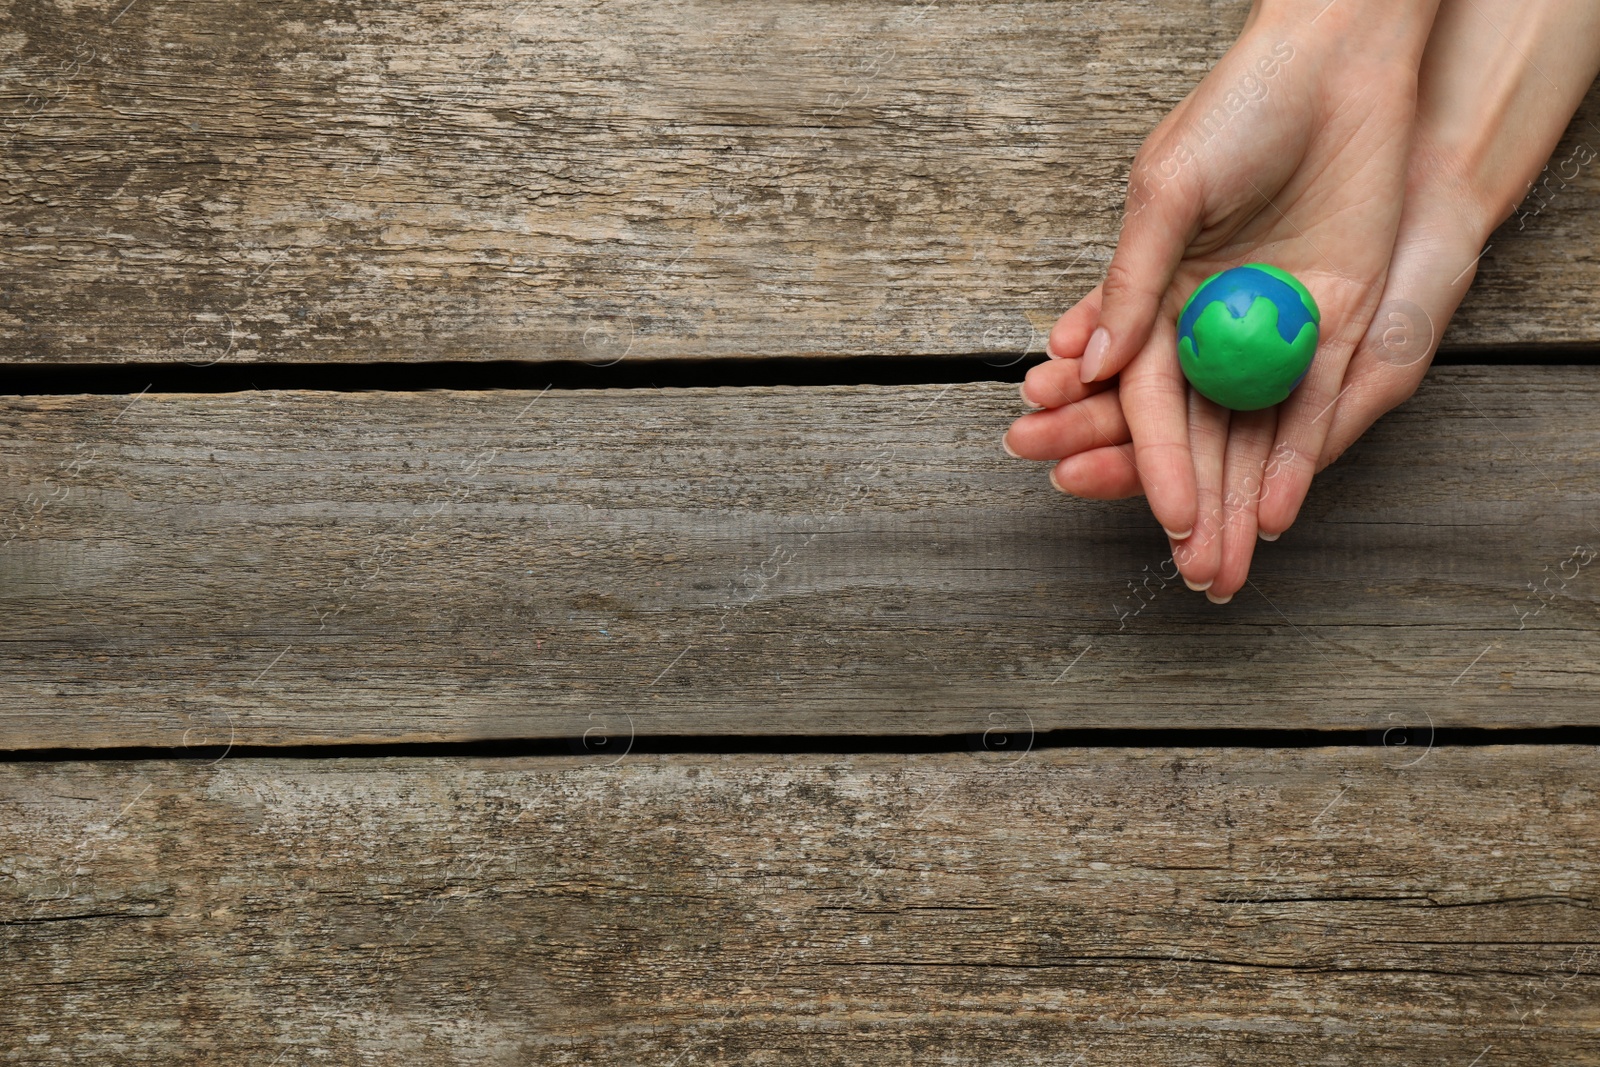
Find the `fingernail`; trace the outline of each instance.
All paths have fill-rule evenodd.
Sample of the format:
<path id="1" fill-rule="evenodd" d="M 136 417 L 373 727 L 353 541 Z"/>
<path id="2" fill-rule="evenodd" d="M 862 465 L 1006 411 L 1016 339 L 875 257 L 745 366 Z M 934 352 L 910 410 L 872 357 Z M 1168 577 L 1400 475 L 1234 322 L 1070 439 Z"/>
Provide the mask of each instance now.
<path id="1" fill-rule="evenodd" d="M 1055 489 L 1063 493 L 1068 493 L 1057 480 L 1056 475 L 1056 469 L 1052 467 L 1048 475 L 1050 483 Z"/>
<path id="2" fill-rule="evenodd" d="M 1060 359 L 1065 358 L 1054 351 L 1052 341 L 1047 338 L 1045 349 L 1045 353 L 1049 359 Z"/>
<path id="3" fill-rule="evenodd" d="M 1019 387 L 1019 394 L 1024 403 L 1034 410 L 1039 410 L 1042 406 L 1035 403 L 1028 396 L 1026 391 L 1027 383 L 1025 380 Z"/>
<path id="4" fill-rule="evenodd" d="M 1080 370 L 1080 378 L 1082 382 L 1087 383 L 1094 381 L 1102 369 L 1110 344 L 1109 334 L 1104 327 L 1097 327 L 1090 339 L 1084 353 Z"/>
<path id="5" fill-rule="evenodd" d="M 1183 579 L 1185 584 L 1190 590 L 1195 591 L 1203 592 L 1209 589 L 1213 583 L 1214 579 L 1202 584 L 1195 584 L 1186 577 Z"/>
<path id="6" fill-rule="evenodd" d="M 1225 597 L 1218 597 L 1207 591 L 1206 596 L 1209 601 L 1214 604 L 1220 605 L 1228 603 L 1232 599 L 1232 595 Z"/>
<path id="7" fill-rule="evenodd" d="M 1264 532 L 1257 531 L 1261 540 L 1271 542 L 1277 541 L 1282 534 L 1274 534 L 1270 535 Z"/>
<path id="8" fill-rule="evenodd" d="M 1010 456 L 1014 458 L 1022 458 L 1019 454 L 1012 449 L 1008 442 L 1006 435 L 1002 435 L 1002 446 L 1004 451 Z"/>
<path id="9" fill-rule="evenodd" d="M 1189 537 L 1193 532 L 1192 527 L 1181 532 L 1174 532 L 1163 527 L 1163 529 L 1167 536 L 1174 541 L 1181 541 Z"/>

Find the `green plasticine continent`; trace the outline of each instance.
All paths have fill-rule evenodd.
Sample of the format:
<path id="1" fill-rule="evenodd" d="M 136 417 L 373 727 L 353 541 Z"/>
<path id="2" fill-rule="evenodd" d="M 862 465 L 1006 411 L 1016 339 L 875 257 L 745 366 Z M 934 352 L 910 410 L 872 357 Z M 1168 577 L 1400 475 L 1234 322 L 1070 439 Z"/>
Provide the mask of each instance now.
<path id="1" fill-rule="evenodd" d="M 1258 410 L 1282 402 L 1309 366 L 1317 348 L 1318 330 L 1316 305 L 1300 282 L 1284 271 L 1255 264 L 1256 269 L 1267 269 L 1304 295 L 1314 321 L 1304 324 L 1292 343 L 1285 344 L 1278 332 L 1278 309 L 1271 299 L 1256 297 L 1243 319 L 1235 319 L 1220 301 L 1207 306 L 1196 321 L 1192 332 L 1207 358 L 1201 362 L 1186 336 L 1178 343 L 1180 363 L 1187 378 L 1201 394 L 1223 406 L 1238 411 Z"/>

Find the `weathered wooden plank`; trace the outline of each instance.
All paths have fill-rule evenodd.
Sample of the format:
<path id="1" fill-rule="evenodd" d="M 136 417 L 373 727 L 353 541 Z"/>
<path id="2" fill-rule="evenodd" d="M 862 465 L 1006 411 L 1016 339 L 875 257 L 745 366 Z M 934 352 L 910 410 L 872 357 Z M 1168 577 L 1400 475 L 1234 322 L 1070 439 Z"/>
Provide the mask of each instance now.
<path id="1" fill-rule="evenodd" d="M 1593 747 L 1436 749 L 1421 758 L 1385 749 L 1037 751 L 1023 755 L 695 756 L 510 760 L 243 760 L 0 766 L 0 906 L 8 1048 L 26 1062 L 284 1063 L 1133 1064 L 1600 1064 L 1597 757 Z"/>
<path id="2" fill-rule="evenodd" d="M 0 228 L 0 356 L 10 361 L 580 359 L 598 364 L 663 357 L 1040 352 L 1047 325 L 1098 279 L 1114 243 L 1128 162 L 1145 134 L 1221 55 L 1244 17 L 1245 1 L 1011 0 L 924 5 L 914 0 L 581 3 L 574 0 L 340 1 L 85 0 L 61 6 L 17 0 L 0 10 Z M 1449 342 L 1464 345 L 1598 341 L 1600 182 L 1592 167 L 1560 166 L 1530 212 L 1496 237 Z M 1600 98 L 1592 94 L 1556 159 L 1593 158 Z"/>
<path id="3" fill-rule="evenodd" d="M 1583 367 L 1445 367 L 1321 480 L 1295 529 L 1258 551 L 1251 586 L 1221 608 L 1171 581 L 1165 540 L 1140 500 L 1105 504 L 1068 499 L 1049 488 L 1043 467 L 1004 457 L 997 439 L 1020 405 L 1013 384 L 887 387 L 10 397 L 0 403 L 0 672 L 0 746 L 271 743 L 649 734 L 929 734 L 1103 726 L 1384 728 L 1395 723 L 1529 726 L 1600 722 L 1595 504 L 1600 485 L 1600 381 Z"/>

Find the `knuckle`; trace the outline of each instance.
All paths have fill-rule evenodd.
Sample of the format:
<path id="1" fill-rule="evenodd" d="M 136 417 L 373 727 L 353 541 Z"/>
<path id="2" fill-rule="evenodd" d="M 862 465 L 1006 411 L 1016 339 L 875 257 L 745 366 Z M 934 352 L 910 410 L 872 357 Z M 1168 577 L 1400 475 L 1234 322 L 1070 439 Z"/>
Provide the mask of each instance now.
<path id="1" fill-rule="evenodd" d="M 1124 264 L 1114 260 L 1108 265 L 1103 285 L 1105 302 L 1121 301 L 1140 294 L 1140 288 L 1133 272 Z"/>
<path id="2" fill-rule="evenodd" d="M 1381 410 L 1373 413 L 1375 417 L 1404 403 L 1414 396 L 1420 384 L 1420 378 L 1409 378 L 1385 389 L 1380 396 Z"/>
<path id="3" fill-rule="evenodd" d="M 1223 524 L 1226 511 L 1224 505 L 1219 502 L 1209 508 L 1203 510 L 1196 523 L 1195 530 L 1199 536 L 1191 540 L 1211 539 Z"/>
<path id="4" fill-rule="evenodd" d="M 1039 407 L 1045 409 L 1055 409 L 1067 405 L 1071 399 L 1062 388 L 1062 384 L 1050 377 L 1041 376 L 1036 379 L 1029 379 L 1029 393 Z"/>
<path id="5" fill-rule="evenodd" d="M 1130 192 L 1136 189 L 1148 189 L 1155 186 L 1159 167 L 1156 149 L 1147 141 L 1136 153 L 1130 165 L 1129 174 Z"/>
<path id="6" fill-rule="evenodd" d="M 1148 140 L 1140 147 L 1130 165 L 1128 199 L 1130 208 L 1143 208 L 1158 202 L 1164 204 L 1193 198 L 1196 190 L 1195 156 L 1188 146 L 1172 138 L 1165 138 L 1158 142 L 1154 139 Z"/>

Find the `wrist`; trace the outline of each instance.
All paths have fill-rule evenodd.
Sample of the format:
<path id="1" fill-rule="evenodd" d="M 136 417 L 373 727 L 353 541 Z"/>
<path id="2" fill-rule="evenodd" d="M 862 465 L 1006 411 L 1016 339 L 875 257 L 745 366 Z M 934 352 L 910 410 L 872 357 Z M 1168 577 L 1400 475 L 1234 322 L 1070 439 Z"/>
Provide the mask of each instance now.
<path id="1" fill-rule="evenodd" d="M 1400 65 L 1413 75 L 1419 66 L 1439 5 L 1439 0 L 1301 0 L 1254 0 L 1245 24 L 1245 32 L 1262 29 L 1288 39 L 1301 51 L 1339 57 L 1341 61 Z"/>
<path id="2" fill-rule="evenodd" d="M 1563 186 L 1596 162 L 1600 137 L 1579 135 L 1570 147 L 1552 158 L 1562 134 L 1600 68 L 1600 10 L 1586 0 L 1446 0 L 1422 61 L 1417 112 L 1418 164 L 1429 164 L 1420 179 L 1453 198 L 1481 241 L 1510 216 L 1541 210 L 1549 189 Z"/>

